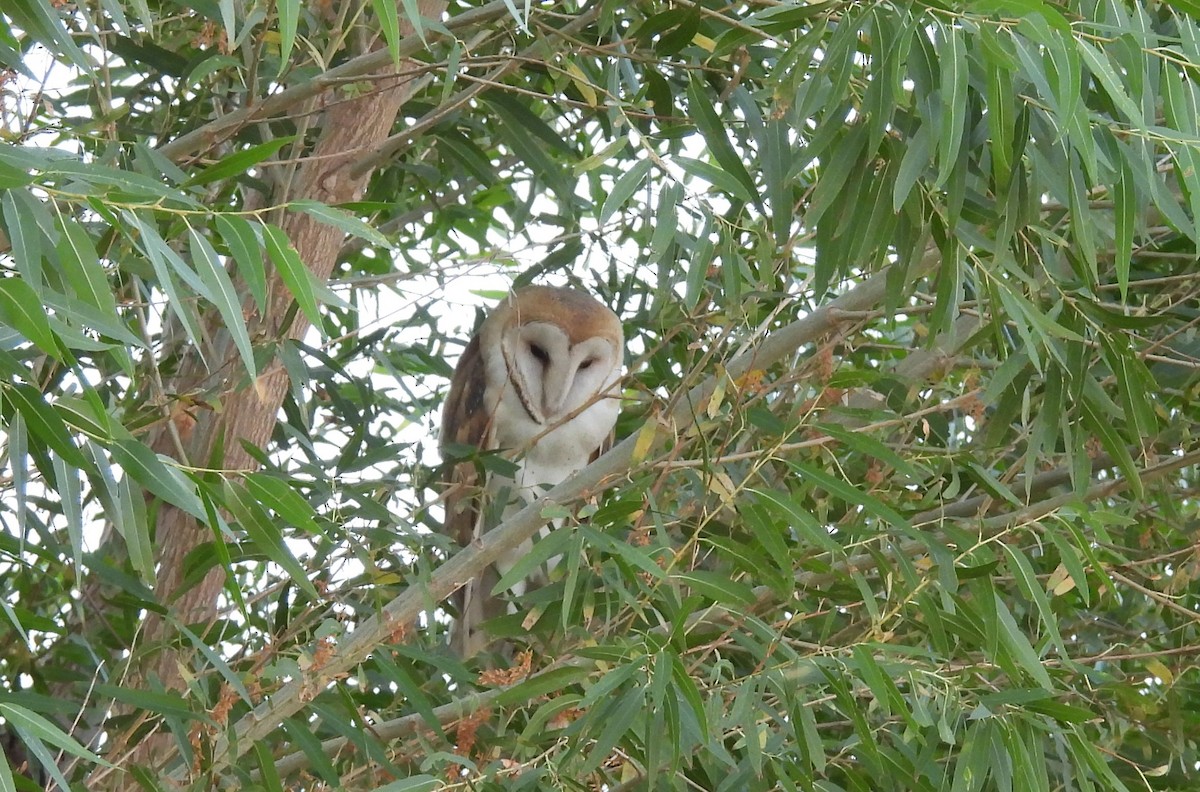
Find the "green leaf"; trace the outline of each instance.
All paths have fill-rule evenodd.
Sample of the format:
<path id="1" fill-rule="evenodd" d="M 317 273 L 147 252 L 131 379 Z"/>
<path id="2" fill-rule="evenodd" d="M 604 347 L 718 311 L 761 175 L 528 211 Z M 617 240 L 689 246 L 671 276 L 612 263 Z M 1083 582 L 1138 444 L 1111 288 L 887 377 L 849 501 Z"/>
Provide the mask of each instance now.
<path id="1" fill-rule="evenodd" d="M 25 281 L 12 277 L 0 279 L 0 322 L 16 330 L 41 350 L 58 360 L 63 361 L 60 344 L 51 327 L 40 298 Z"/>
<path id="2" fill-rule="evenodd" d="M 296 140 L 296 135 L 278 137 L 243 150 L 235 151 L 223 157 L 218 161 L 190 177 L 181 187 L 186 188 L 199 186 L 230 178 L 237 178 L 245 175 L 261 162 L 276 154 L 280 149 Z"/>
<path id="3" fill-rule="evenodd" d="M 123 210 L 122 215 L 139 233 L 138 243 L 150 262 L 157 278 L 157 285 L 168 297 L 168 304 L 171 310 L 179 319 L 190 342 L 203 355 L 205 346 L 202 342 L 204 335 L 193 305 L 194 300 L 182 299 L 185 295 L 181 293 L 176 282 L 177 274 L 196 289 L 197 295 L 206 296 L 207 288 L 173 250 L 162 239 L 151 223 L 143 222 L 135 213 Z"/>
<path id="4" fill-rule="evenodd" d="M 1115 267 L 1122 300 L 1128 299 L 1129 277 L 1134 235 L 1134 228 L 1137 210 L 1137 192 L 1132 171 L 1127 157 L 1122 156 L 1120 164 L 1120 172 L 1113 191 L 1115 226 Z"/>
<path id="5" fill-rule="evenodd" d="M 374 788 L 373 792 L 432 792 L 445 787 L 441 779 L 425 774 L 418 774 L 407 778 L 394 781 L 379 787 Z"/>
<path id="6" fill-rule="evenodd" d="M 421 39 L 422 43 L 428 45 L 425 35 L 423 22 L 417 0 L 402 0 L 405 14 L 417 35 Z M 393 2 L 391 15 L 392 19 L 384 20 L 388 24 L 395 23 L 395 34 L 397 45 L 393 59 L 397 61 L 399 36 L 398 20 L 395 14 L 395 7 Z M 375 4 L 378 12 L 380 3 Z M 388 32 L 385 26 L 385 38 Z M 389 49 L 391 49 L 391 42 L 389 38 Z"/>
<path id="7" fill-rule="evenodd" d="M 114 521 L 114 525 L 125 542 L 131 564 L 141 580 L 150 588 L 154 585 L 156 575 L 153 544 L 150 535 L 150 525 L 148 520 L 145 499 L 140 491 L 135 491 L 130 476 L 124 476 L 117 485 L 117 505 L 122 517 Z"/>
<path id="8" fill-rule="evenodd" d="M 1001 545 L 1009 557 L 1012 570 L 1023 595 L 1034 602 L 1047 633 L 1054 646 L 1062 657 L 1068 657 L 1066 648 L 1058 628 L 1058 624 L 1048 597 L 1031 564 L 1019 548 L 1003 542 Z"/>
<path id="9" fill-rule="evenodd" d="M 892 209 L 898 212 L 904 204 L 916 182 L 930 164 L 934 145 L 936 142 L 935 127 L 927 123 L 922 125 L 908 141 L 892 192 Z"/>
<path id="10" fill-rule="evenodd" d="M 225 502 L 252 544 L 270 560 L 277 564 L 313 599 L 320 598 L 307 573 L 287 547 L 278 528 L 249 492 L 239 484 L 225 481 L 223 487 Z"/>
<path id="11" fill-rule="evenodd" d="M 5 12 L 50 51 L 62 56 L 67 61 L 88 75 L 94 74 L 94 68 L 91 62 L 75 43 L 58 14 L 53 10 L 55 6 L 42 0 L 6 0 Z"/>
<path id="12" fill-rule="evenodd" d="M 247 475 L 244 480 L 245 487 L 258 503 L 272 510 L 289 524 L 303 530 L 311 536 L 325 536 L 315 520 L 317 516 L 310 503 L 306 500 L 287 482 L 267 473 L 255 472 Z"/>
<path id="13" fill-rule="evenodd" d="M 696 571 L 675 573 L 671 575 L 671 579 L 679 581 L 687 585 L 697 592 L 719 603 L 730 605 L 753 605 L 757 599 L 751 587 L 739 581 L 731 580 L 723 573 L 694 570 Z"/>
<path id="14" fill-rule="evenodd" d="M 613 749 L 621 738 L 630 731 L 634 724 L 645 711 L 645 703 L 643 691 L 637 687 L 626 691 L 612 706 L 604 708 L 604 718 L 597 721 L 603 724 L 594 743 L 590 747 L 589 756 L 577 770 L 581 777 L 593 772 L 604 760 L 608 759 Z"/>
<path id="15" fill-rule="evenodd" d="M 1084 63 L 1101 84 L 1116 107 L 1124 117 L 1126 121 L 1136 129 L 1145 128 L 1145 120 L 1140 109 L 1126 92 L 1121 80 L 1105 55 L 1085 38 L 1076 36 L 1074 42 Z"/>
<path id="16" fill-rule="evenodd" d="M 647 158 L 642 158 L 618 178 L 609 194 L 605 200 L 597 221 L 603 226 L 615 211 L 625 205 L 646 178 L 653 165 L 652 161 Z"/>
<path id="17" fill-rule="evenodd" d="M 241 305 L 241 300 L 223 263 L 207 239 L 193 228 L 188 228 L 192 258 L 201 279 L 205 284 L 239 352 L 251 380 L 258 376 L 247 325 Z"/>
<path id="18" fill-rule="evenodd" d="M 113 317 L 119 321 L 114 294 L 108 283 L 107 276 L 90 238 L 80 225 L 73 221 L 65 220 L 60 227 L 60 240 L 57 248 L 58 256 L 68 283 L 80 299 L 99 310 L 103 315 Z"/>
<path id="19" fill-rule="evenodd" d="M 711 98 L 704 88 L 703 77 L 695 76 L 688 84 L 688 106 L 692 117 L 717 165 L 736 180 L 755 204 L 762 208 L 755 182 L 746 169 L 742 158 L 735 151 L 727 136 L 726 127 L 721 121 L 712 103 Z"/>
<path id="20" fill-rule="evenodd" d="M 1143 495 L 1142 481 L 1139 470 L 1124 442 L 1104 413 L 1103 409 L 1089 392 L 1085 392 L 1081 407 L 1086 429 L 1099 439 L 1106 452 L 1114 458 L 1128 483 L 1134 497 L 1140 499 Z"/>
<path id="21" fill-rule="evenodd" d="M 229 251 L 237 263 L 237 272 L 254 299 L 261 314 L 268 311 L 265 269 L 263 262 L 263 247 L 250 222 L 238 216 L 229 214 L 216 214 L 215 221 L 217 230 Z"/>
<path id="22" fill-rule="evenodd" d="M 997 590 L 993 593 L 1000 639 L 1016 663 L 1035 681 L 1047 690 L 1053 691 L 1053 684 L 1041 661 L 1027 638 L 1021 630 Z"/>
<path id="23" fill-rule="evenodd" d="M 844 554 L 843 549 L 818 522 L 816 518 L 792 499 L 789 494 L 779 491 L 751 488 L 747 487 L 746 491 L 754 494 L 769 512 L 777 513 L 790 518 L 791 527 L 814 545 L 838 557 Z M 775 506 L 772 510 L 767 504 Z"/>
<path id="24" fill-rule="evenodd" d="M 753 203 L 754 193 L 747 190 L 741 182 L 729 173 L 713 164 L 681 155 L 673 158 L 673 162 L 686 172 L 707 181 L 715 188 L 745 203 Z"/>
<path id="25" fill-rule="evenodd" d="M 939 61 L 941 80 L 941 126 L 938 138 L 939 150 L 939 172 L 933 188 L 938 189 L 945 185 L 958 160 L 960 148 L 962 143 L 967 109 L 967 91 L 969 80 L 969 71 L 963 33 L 957 25 L 938 25 L 939 37 Z"/>
<path id="26" fill-rule="evenodd" d="M 806 464 L 796 461 L 789 461 L 789 465 L 806 481 L 820 487 L 849 504 L 860 506 L 894 528 L 909 531 L 913 530 L 909 521 L 885 503 L 842 480 Z"/>
<path id="27" fill-rule="evenodd" d="M 64 461 L 75 467 L 84 467 L 86 463 L 82 454 L 72 438 L 60 416 L 46 401 L 42 393 L 32 386 L 20 383 L 10 383 L 3 390 L 4 396 L 22 416 L 29 431 L 56 452 Z"/>
<path id="28" fill-rule="evenodd" d="M 114 768 L 114 765 L 97 755 L 86 749 L 52 722 L 40 715 L 14 703 L 0 702 L 0 715 L 11 725 L 43 742 L 48 743 L 72 755 L 109 768 Z"/>
<path id="29" fill-rule="evenodd" d="M 155 495 L 177 506 L 198 519 L 203 519 L 205 513 L 201 502 L 196 494 L 195 485 L 173 465 L 167 464 L 149 448 L 131 436 L 116 438 L 109 448 L 115 461 L 140 484 Z"/>
<path id="30" fill-rule="evenodd" d="M 263 227 L 264 239 L 268 253 L 280 276 L 301 309 L 314 327 L 320 327 L 321 319 L 313 283 L 314 277 L 293 247 L 284 232 L 279 228 L 266 223 Z"/>
<path id="31" fill-rule="evenodd" d="M 398 67 L 400 63 L 400 45 L 401 35 L 399 27 L 399 19 L 395 2 L 387 0 L 372 0 L 372 5 L 385 39 L 394 65 Z M 423 43 L 426 43 L 418 12 L 417 17 L 413 24 Z M 410 9 L 411 0 L 405 0 L 405 8 L 406 14 L 413 14 L 414 9 Z"/>
<path id="32" fill-rule="evenodd" d="M 3 214 L 10 244 L 12 256 L 24 281 L 33 289 L 41 289 L 43 284 L 43 246 L 44 236 L 35 219 L 35 211 L 45 215 L 45 208 L 25 190 L 6 190 L 3 195 L 2 202 Z"/>
<path id="33" fill-rule="evenodd" d="M 297 32 L 299 14 L 301 7 L 300 0 L 275 0 L 275 5 L 279 21 L 280 49 L 278 74 L 282 75 L 289 65 L 290 54 L 294 44 Z"/>
<path id="34" fill-rule="evenodd" d="M 289 208 L 300 211 L 349 234 L 361 238 L 374 245 L 390 250 L 394 247 L 387 237 L 367 223 L 345 211 L 312 200 L 299 200 L 288 203 Z"/>

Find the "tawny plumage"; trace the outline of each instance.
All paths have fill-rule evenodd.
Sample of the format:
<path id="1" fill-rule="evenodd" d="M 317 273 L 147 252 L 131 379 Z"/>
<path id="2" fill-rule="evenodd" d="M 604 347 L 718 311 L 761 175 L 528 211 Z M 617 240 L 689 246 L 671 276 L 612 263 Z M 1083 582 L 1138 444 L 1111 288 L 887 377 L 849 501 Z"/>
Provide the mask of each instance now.
<path id="1" fill-rule="evenodd" d="M 484 450 L 503 449 L 513 456 L 517 469 L 512 478 L 492 474 L 480 483 L 474 463 L 460 462 L 452 469 L 445 497 L 445 532 L 464 546 L 495 525 L 487 516 L 510 514 L 542 490 L 563 481 L 598 455 L 608 444 L 619 409 L 617 386 L 621 375 L 624 343 L 619 317 L 585 292 L 567 288 L 532 286 L 514 291 L 492 310 L 464 351 L 455 371 L 443 413 L 441 440 L 444 458 L 448 444 L 459 444 Z M 480 623 L 505 613 L 505 603 L 490 593 L 499 580 L 531 547 L 531 541 L 505 557 L 457 592 L 454 600 L 457 614 L 452 643 L 463 658 L 474 655 L 488 643 Z M 487 499 L 505 499 L 494 508 L 486 506 Z M 514 593 L 523 593 L 526 583 L 513 586 Z"/>

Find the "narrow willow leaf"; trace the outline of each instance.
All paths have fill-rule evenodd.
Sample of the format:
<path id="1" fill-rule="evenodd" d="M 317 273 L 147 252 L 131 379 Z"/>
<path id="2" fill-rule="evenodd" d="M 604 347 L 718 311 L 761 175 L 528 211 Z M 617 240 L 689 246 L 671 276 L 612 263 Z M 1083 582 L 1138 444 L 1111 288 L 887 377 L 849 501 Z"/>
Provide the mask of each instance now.
<path id="1" fill-rule="evenodd" d="M 698 177 L 708 182 L 715 188 L 744 203 L 753 203 L 754 194 L 746 189 L 744 185 L 733 176 L 719 167 L 710 163 L 684 156 L 677 156 L 672 161 L 690 175 Z"/>
<path id="2" fill-rule="evenodd" d="M 488 104 L 492 107 L 502 122 L 499 128 L 505 142 L 556 195 L 561 202 L 568 205 L 574 204 L 576 200 L 573 190 L 574 181 L 568 179 L 562 167 L 549 155 L 548 151 L 558 151 L 570 157 L 575 153 L 566 147 L 560 135 L 523 103 L 511 97 L 492 92 L 486 95 Z"/>
<path id="3" fill-rule="evenodd" d="M 152 493 L 198 518 L 204 518 L 203 505 L 195 492 L 195 484 L 175 467 L 164 463 L 162 459 L 149 448 L 131 436 L 115 439 L 110 448 L 114 460 L 136 481 Z"/>
<path id="4" fill-rule="evenodd" d="M 767 198 L 771 211 L 771 220 L 776 246 L 784 247 L 792 234 L 793 216 L 794 210 L 791 183 L 787 178 L 792 153 L 788 125 L 780 119 L 770 119 L 765 124 L 760 143 L 760 154 L 763 165 L 762 173 L 767 186 Z"/>
<path id="5" fill-rule="evenodd" d="M 301 529 L 313 536 L 320 536 L 324 535 L 316 521 L 317 516 L 310 503 L 306 500 L 288 483 L 269 474 L 258 472 L 246 475 L 244 481 L 247 491 L 260 503 L 269 508 L 291 525 Z"/>
<path id="6" fill-rule="evenodd" d="M 4 752 L 0 752 L 0 792 L 15 792 L 16 787 L 8 761 L 7 756 Z M 3 607 L 8 608 L 7 603 Z"/>
<path id="7" fill-rule="evenodd" d="M 728 138 L 726 127 L 721 121 L 713 105 L 712 100 L 703 86 L 703 77 L 694 77 L 688 84 L 688 104 L 692 119 L 696 125 L 718 166 L 739 182 L 755 204 L 759 204 L 758 190 L 741 157 L 737 154 Z"/>
<path id="8" fill-rule="evenodd" d="M 320 326 L 321 319 L 313 283 L 314 277 L 291 244 L 284 232 L 275 226 L 266 223 L 263 227 L 264 239 L 268 254 L 281 278 L 295 299 L 300 308 L 315 328 Z"/>
<path id="9" fill-rule="evenodd" d="M 557 556 L 563 556 L 568 546 L 575 542 L 574 532 L 569 530 L 555 530 L 536 542 L 530 550 L 519 557 L 514 564 L 497 582 L 490 593 L 494 595 L 507 591 L 516 583 L 529 577 L 533 571 Z"/>
<path id="10" fill-rule="evenodd" d="M 1122 156 L 1119 175 L 1113 191 L 1115 224 L 1115 267 L 1122 300 L 1126 300 L 1128 296 L 1129 276 L 1133 245 L 1134 227 L 1137 208 L 1137 197 L 1133 174 L 1127 158 Z"/>
<path id="11" fill-rule="evenodd" d="M 15 278 L 2 278 L 0 282 L 0 322 L 14 329 L 44 352 L 61 361 L 63 360 L 59 342 L 51 327 L 40 298 L 25 281 Z"/>
<path id="12" fill-rule="evenodd" d="M 145 499 L 140 491 L 135 491 L 131 476 L 127 475 L 118 482 L 118 507 L 122 514 L 122 518 L 114 523 L 124 539 L 131 564 L 142 581 L 149 587 L 153 587 L 155 580 L 155 567 L 153 545 L 150 536 L 150 526 L 146 515 Z"/>
<path id="13" fill-rule="evenodd" d="M 899 211 L 906 201 L 913 187 L 930 163 L 936 138 L 936 127 L 927 123 L 921 126 L 908 142 L 892 192 L 892 211 Z"/>
<path id="14" fill-rule="evenodd" d="M 1088 431 L 1099 439 L 1106 452 L 1112 456 L 1125 477 L 1135 498 L 1141 498 L 1143 494 L 1140 472 L 1125 443 L 1090 392 L 1085 392 L 1081 406 L 1085 425 Z"/>
<path id="15" fill-rule="evenodd" d="M 230 335 L 239 352 L 251 381 L 258 376 L 246 320 L 242 309 L 241 300 L 223 263 L 209 241 L 193 228 L 189 228 L 189 236 L 191 253 L 200 277 L 207 287 Z"/>
<path id="16" fill-rule="evenodd" d="M 300 0 L 275 0 L 275 7 L 278 15 L 280 40 L 279 65 L 278 74 L 282 74 L 288 68 L 290 55 L 295 42 L 301 5 Z"/>
<path id="17" fill-rule="evenodd" d="M 568 59 L 563 62 L 563 67 L 570 77 L 572 82 L 590 108 L 599 107 L 599 98 L 595 87 L 581 67 L 573 59 Z"/>
<path id="18" fill-rule="evenodd" d="M 653 580 L 663 580 L 667 575 L 647 550 L 633 545 L 628 542 L 615 539 L 603 532 L 596 530 L 585 523 L 581 523 L 579 529 L 581 536 L 591 547 L 622 559 L 631 566 L 639 570 Z"/>
<path id="19" fill-rule="evenodd" d="M 962 31 L 956 25 L 942 25 L 938 27 L 941 46 L 939 50 L 941 85 L 941 124 L 938 138 L 939 148 L 939 168 L 933 189 L 941 188 L 947 181 L 957 162 L 964 133 L 969 75 L 965 41 Z"/>
<path id="20" fill-rule="evenodd" d="M 716 602 L 733 606 L 740 605 L 754 605 L 756 598 L 751 587 L 742 582 L 729 579 L 726 573 L 708 572 L 701 569 L 689 572 L 672 574 L 670 579 L 679 581 L 689 586 L 698 593 L 710 598 Z"/>
<path id="21" fill-rule="evenodd" d="M 237 263 L 237 273 L 245 284 L 261 313 L 268 311 L 266 288 L 266 277 L 263 259 L 263 247 L 250 222 L 238 216 L 230 214 L 216 214 L 215 221 L 217 230 L 233 258 Z"/>
<path id="22" fill-rule="evenodd" d="M 89 75 L 94 74 L 94 68 L 91 62 L 77 45 L 55 11 L 56 7 L 42 0 L 6 0 L 5 10 L 20 26 L 51 51 L 62 56 L 73 65 Z"/>
<path id="23" fill-rule="evenodd" d="M 65 462 L 60 455 L 54 454 L 53 461 L 61 511 L 66 522 L 68 539 L 71 545 L 72 557 L 77 575 L 83 575 L 83 522 L 82 509 L 83 497 L 78 468 Z"/>
<path id="24" fill-rule="evenodd" d="M 157 286 L 167 295 L 169 307 L 180 321 L 189 340 L 203 358 L 206 345 L 202 343 L 204 334 L 193 306 L 194 300 L 186 300 L 177 285 L 175 273 L 181 273 L 195 281 L 196 292 L 203 295 L 206 289 L 198 278 L 162 239 L 151 223 L 144 222 L 133 212 L 122 211 L 124 218 L 138 230 L 140 237 L 136 241 L 150 262 L 157 280 Z"/>
<path id="25" fill-rule="evenodd" d="M 801 476 L 803 481 L 816 485 L 849 504 L 860 506 L 894 528 L 908 531 L 912 531 L 911 524 L 903 516 L 877 498 L 863 491 L 843 480 L 807 464 L 795 460 L 787 463 Z"/>
<path id="26" fill-rule="evenodd" d="M 19 383 L 10 383 L 3 391 L 4 398 L 8 400 L 21 415 L 29 431 L 57 453 L 69 464 L 77 468 L 85 466 L 85 459 L 69 433 L 65 424 L 59 415 L 46 401 L 42 393 L 30 385 Z"/>
<path id="27" fill-rule="evenodd" d="M 26 540 L 29 509 L 28 504 L 28 483 L 29 479 L 28 462 L 29 449 L 28 436 L 22 414 L 18 411 L 8 418 L 8 453 L 10 460 L 12 490 L 15 496 L 16 528 L 23 547 Z"/>
<path id="28" fill-rule="evenodd" d="M 904 476 L 913 481 L 919 481 L 923 476 L 911 462 L 903 457 L 886 444 L 862 432 L 849 430 L 842 426 L 828 423 L 819 423 L 814 425 L 814 430 L 825 433 L 837 440 L 839 444 L 891 467 Z"/>
<path id="29" fill-rule="evenodd" d="M 1007 554 L 1014 572 L 1014 576 L 1023 595 L 1034 602 L 1043 625 L 1051 641 L 1061 657 L 1066 658 L 1068 655 L 1049 598 L 1037 577 L 1032 565 L 1020 549 L 1006 543 L 1000 544 Z"/>
<path id="30" fill-rule="evenodd" d="M 1101 84 L 1118 110 L 1124 115 L 1126 121 L 1136 129 L 1144 128 L 1146 123 L 1139 107 L 1127 94 L 1119 77 L 1108 60 L 1107 56 L 1088 41 L 1081 37 L 1075 37 L 1074 42 L 1084 63 Z"/>
<path id="31" fill-rule="evenodd" d="M 791 526 L 797 533 L 815 546 L 831 553 L 836 557 L 840 557 L 844 552 L 842 548 L 817 521 L 815 517 L 793 500 L 789 494 L 772 490 L 749 488 L 745 491 L 753 493 L 770 513 L 775 513 L 788 518 Z M 774 505 L 774 510 L 767 504 Z"/>
<path id="32" fill-rule="evenodd" d="M 578 770 L 581 776 L 592 772 L 609 757 L 613 749 L 624 735 L 631 730 L 636 720 L 646 712 L 645 702 L 642 689 L 632 688 L 624 693 L 612 706 L 605 708 L 602 728 L 593 744 L 589 746 L 589 756 L 581 765 Z"/>
<path id="33" fill-rule="evenodd" d="M 444 787 L 444 780 L 425 774 L 418 774 L 405 778 L 390 782 L 382 786 L 374 788 L 371 792 L 433 792 Z"/>
<path id="34" fill-rule="evenodd" d="M 43 284 L 43 258 L 42 245 L 44 237 L 29 210 L 29 203 L 35 204 L 44 211 L 41 204 L 24 191 L 6 190 L 0 203 L 11 248 L 12 256 L 24 281 L 35 290 L 41 289 Z"/>
<path id="35" fill-rule="evenodd" d="M 575 666 L 552 666 L 549 670 L 541 672 L 519 682 L 500 693 L 496 699 L 497 705 L 508 707 L 521 705 L 533 699 L 549 695 L 555 692 L 567 689 L 571 686 L 584 683 L 589 674 L 587 669 Z"/>
<path id="36" fill-rule="evenodd" d="M 681 224 L 678 212 L 678 202 L 682 195 L 682 188 L 677 182 L 670 182 L 660 193 L 655 212 L 655 227 L 650 240 L 649 249 L 651 260 L 658 261 L 664 256 L 671 245 L 675 240 L 676 234 Z"/>
<path id="37" fill-rule="evenodd" d="M 620 176 L 615 182 L 611 191 L 605 199 L 599 215 L 598 222 L 602 225 L 633 196 L 634 192 L 639 188 L 652 168 L 653 164 L 649 158 L 639 159 L 635 165 Z"/>
<path id="38" fill-rule="evenodd" d="M 992 56 L 990 48 L 984 46 L 983 51 L 988 64 L 988 133 L 991 156 L 991 175 L 996 184 L 996 194 L 1008 193 L 1008 186 L 1013 178 L 1013 138 L 1016 126 L 1016 102 L 1013 89 L 1013 74 L 999 56 Z"/>
<path id="39" fill-rule="evenodd" d="M 1074 591 L 1078 592 L 1085 606 L 1091 606 L 1091 590 L 1086 571 L 1079 558 L 1078 552 L 1073 545 L 1064 538 L 1059 530 L 1046 530 L 1049 537 L 1058 549 L 1060 560 L 1074 581 Z"/>
<path id="40" fill-rule="evenodd" d="M 714 246 L 711 239 L 713 222 L 710 214 L 706 211 L 703 224 L 696 239 L 695 247 L 687 267 L 684 297 L 684 303 L 688 310 L 696 309 L 704 292 L 704 286 L 713 261 Z"/>
<path id="41" fill-rule="evenodd" d="M 1014 662 L 1027 673 L 1035 681 L 1047 690 L 1053 691 L 1053 685 L 1048 674 L 1029 641 L 1017 624 L 998 591 L 993 591 L 994 603 L 1000 640 L 1008 650 Z"/>
<path id="42" fill-rule="evenodd" d="M 119 319 L 114 295 L 108 283 L 106 274 L 90 238 L 79 223 L 66 219 L 60 227 L 61 234 L 57 250 L 67 281 L 78 297 L 104 314 Z"/>
<path id="43" fill-rule="evenodd" d="M 225 31 L 227 46 L 232 49 L 236 48 L 238 39 L 236 5 L 235 7 L 235 0 L 219 0 L 219 8 L 223 26 Z"/>
<path id="44" fill-rule="evenodd" d="M 372 0 L 372 6 L 376 15 L 378 25 L 382 30 L 393 64 L 398 67 L 400 63 L 400 42 L 402 37 L 399 26 L 399 18 L 396 3 L 389 0 Z M 426 43 L 419 13 L 411 0 L 404 0 L 404 8 L 421 40 Z"/>
<path id="45" fill-rule="evenodd" d="M 307 573 L 287 547 L 277 526 L 244 487 L 225 480 L 223 488 L 225 504 L 236 518 L 252 544 L 269 559 L 281 567 L 307 594 L 317 600 L 319 596 Z"/>
<path id="46" fill-rule="evenodd" d="M 276 154 L 280 149 L 294 141 L 296 135 L 278 137 L 246 149 L 236 151 L 223 157 L 218 161 L 192 176 L 181 187 L 193 187 L 231 178 L 237 178 L 245 175 L 261 162 Z"/>
<path id="47" fill-rule="evenodd" d="M 1094 288 L 1100 283 L 1099 267 L 1097 251 L 1095 222 L 1092 215 L 1084 177 L 1078 162 L 1073 162 L 1069 172 L 1070 188 L 1071 232 L 1086 265 L 1087 282 Z"/>
<path id="48" fill-rule="evenodd" d="M 305 199 L 293 201 L 288 204 L 289 208 L 300 211 L 349 234 L 361 238 L 370 243 L 389 250 L 394 247 L 387 237 L 372 226 L 359 218 L 343 210 L 315 201 Z"/>
<path id="49" fill-rule="evenodd" d="M 410 671 L 409 661 L 402 658 L 400 662 L 396 662 L 388 651 L 378 651 L 373 654 L 373 658 L 387 678 L 396 684 L 399 693 L 404 696 L 408 704 L 423 718 L 426 727 L 433 733 L 444 736 L 443 728 L 434 711 L 432 703 Z"/>
<path id="50" fill-rule="evenodd" d="M 1158 420 L 1150 396 L 1156 391 L 1152 377 L 1132 348 L 1128 335 L 1106 334 L 1101 337 L 1101 344 L 1106 362 L 1116 381 L 1126 420 L 1129 427 L 1128 435 L 1131 443 L 1138 444 L 1151 438 L 1158 432 Z"/>
<path id="51" fill-rule="evenodd" d="M 48 743 L 72 755 L 109 768 L 114 768 L 114 765 L 83 747 L 50 720 L 15 703 L 0 702 L 0 714 L 8 723 L 43 742 Z"/>

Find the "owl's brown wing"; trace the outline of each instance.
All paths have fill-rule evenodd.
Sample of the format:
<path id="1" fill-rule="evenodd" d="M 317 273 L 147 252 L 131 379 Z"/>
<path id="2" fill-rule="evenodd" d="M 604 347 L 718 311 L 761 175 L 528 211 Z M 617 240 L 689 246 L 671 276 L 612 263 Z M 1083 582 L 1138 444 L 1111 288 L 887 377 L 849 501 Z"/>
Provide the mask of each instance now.
<path id="1" fill-rule="evenodd" d="M 479 339 L 477 335 L 469 342 L 456 368 L 444 407 L 440 442 L 444 461 L 449 443 L 488 451 L 492 444 L 492 415 L 485 402 L 486 379 Z M 475 462 L 468 460 L 451 464 L 446 476 L 444 495 L 445 519 L 443 532 L 465 547 L 482 534 L 485 490 Z M 451 647 L 463 659 L 478 653 L 487 642 L 479 626 L 482 622 L 501 614 L 504 607 L 488 594 L 499 579 L 491 566 L 480 575 L 469 581 L 452 596 L 456 615 Z"/>
<path id="2" fill-rule="evenodd" d="M 491 416 L 485 408 L 486 379 L 479 340 L 476 336 L 468 344 L 457 365 L 443 410 L 440 444 L 444 460 L 447 456 L 447 447 L 452 444 L 485 450 L 490 446 Z M 462 461 L 452 465 L 447 473 L 444 499 L 446 516 L 443 532 L 452 537 L 461 545 L 466 545 L 474 538 L 476 525 L 481 505 L 481 484 L 476 465 L 471 461 Z"/>

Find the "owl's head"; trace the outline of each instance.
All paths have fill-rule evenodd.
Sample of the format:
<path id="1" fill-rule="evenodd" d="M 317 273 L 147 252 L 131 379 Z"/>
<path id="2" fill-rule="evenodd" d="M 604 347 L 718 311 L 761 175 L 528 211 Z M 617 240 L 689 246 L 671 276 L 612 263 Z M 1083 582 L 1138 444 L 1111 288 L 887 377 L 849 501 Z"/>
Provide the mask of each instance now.
<path id="1" fill-rule="evenodd" d="M 530 286 L 514 291 L 488 317 L 479 332 L 484 348 L 498 346 L 510 386 L 528 417 L 537 424 L 549 427 L 581 408 L 620 378 L 624 343 L 621 322 L 611 310 L 586 293 L 566 288 Z"/>

